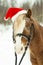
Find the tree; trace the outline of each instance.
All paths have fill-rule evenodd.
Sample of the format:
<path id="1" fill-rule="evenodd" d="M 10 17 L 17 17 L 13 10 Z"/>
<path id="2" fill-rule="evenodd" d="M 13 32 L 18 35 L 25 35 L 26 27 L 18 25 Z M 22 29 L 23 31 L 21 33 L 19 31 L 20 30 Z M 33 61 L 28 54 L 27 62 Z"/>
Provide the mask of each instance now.
<path id="1" fill-rule="evenodd" d="M 43 15 L 43 4 L 42 0 L 41 0 L 39 5 L 38 1 L 36 5 L 35 3 L 32 8 L 33 16 L 40 22 L 42 22 L 43 17 L 42 19 Z"/>

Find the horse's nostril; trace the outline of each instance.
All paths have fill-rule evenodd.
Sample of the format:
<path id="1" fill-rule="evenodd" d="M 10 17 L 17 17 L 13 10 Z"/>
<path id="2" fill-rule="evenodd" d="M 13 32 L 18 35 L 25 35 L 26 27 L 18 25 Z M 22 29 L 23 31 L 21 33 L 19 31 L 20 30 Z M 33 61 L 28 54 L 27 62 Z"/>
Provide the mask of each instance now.
<path id="1" fill-rule="evenodd" d="M 22 52 L 23 48 L 23 46 L 21 49 Z"/>

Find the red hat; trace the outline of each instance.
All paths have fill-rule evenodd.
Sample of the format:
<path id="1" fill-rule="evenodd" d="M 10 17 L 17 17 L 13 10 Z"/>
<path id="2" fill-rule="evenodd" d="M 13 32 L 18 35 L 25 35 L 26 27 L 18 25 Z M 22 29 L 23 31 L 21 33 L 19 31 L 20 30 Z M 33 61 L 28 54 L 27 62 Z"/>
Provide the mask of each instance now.
<path id="1" fill-rule="evenodd" d="M 18 15 L 22 14 L 27 13 L 27 11 L 21 8 L 9 8 L 4 18 L 6 21 L 10 18 L 10 20 L 11 18 L 13 22 L 15 19 L 15 17 L 16 19 Z"/>

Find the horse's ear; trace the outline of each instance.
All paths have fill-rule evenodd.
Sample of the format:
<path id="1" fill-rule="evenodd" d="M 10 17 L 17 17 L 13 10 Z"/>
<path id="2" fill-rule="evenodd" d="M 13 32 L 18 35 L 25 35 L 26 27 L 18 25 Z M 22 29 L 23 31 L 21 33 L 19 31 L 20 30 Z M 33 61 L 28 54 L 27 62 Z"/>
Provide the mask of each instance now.
<path id="1" fill-rule="evenodd" d="M 26 17 L 30 18 L 32 14 L 32 13 L 31 9 L 28 9 L 26 16 Z"/>

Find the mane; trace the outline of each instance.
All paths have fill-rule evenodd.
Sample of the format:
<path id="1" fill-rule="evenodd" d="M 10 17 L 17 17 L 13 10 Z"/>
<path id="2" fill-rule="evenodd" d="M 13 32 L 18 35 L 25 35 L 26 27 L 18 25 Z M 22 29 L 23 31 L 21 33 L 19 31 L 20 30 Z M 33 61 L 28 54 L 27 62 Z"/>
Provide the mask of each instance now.
<path id="1" fill-rule="evenodd" d="M 31 18 L 32 22 L 34 25 L 35 29 L 39 29 L 39 25 L 40 25 L 32 16 Z"/>
<path id="2" fill-rule="evenodd" d="M 41 36 L 42 28 L 42 27 L 32 16 L 31 19 L 34 25 L 34 34 L 33 32 L 34 36 L 34 40 L 35 38 L 37 42 L 38 41 L 42 39 L 42 34 Z"/>

